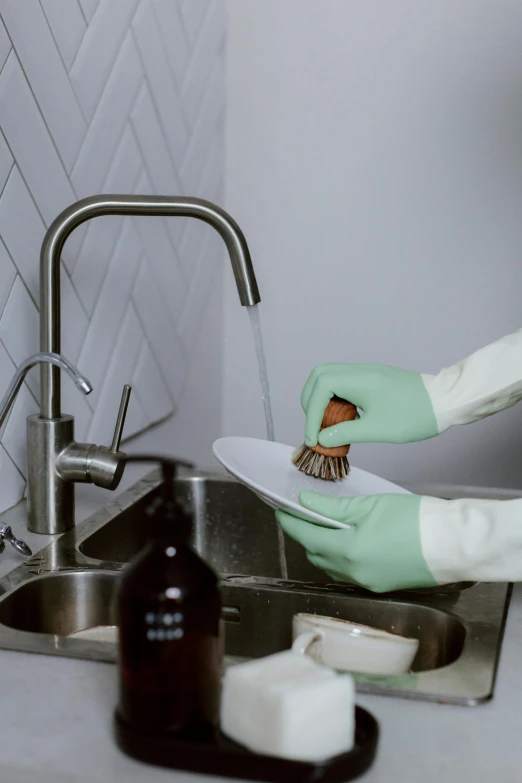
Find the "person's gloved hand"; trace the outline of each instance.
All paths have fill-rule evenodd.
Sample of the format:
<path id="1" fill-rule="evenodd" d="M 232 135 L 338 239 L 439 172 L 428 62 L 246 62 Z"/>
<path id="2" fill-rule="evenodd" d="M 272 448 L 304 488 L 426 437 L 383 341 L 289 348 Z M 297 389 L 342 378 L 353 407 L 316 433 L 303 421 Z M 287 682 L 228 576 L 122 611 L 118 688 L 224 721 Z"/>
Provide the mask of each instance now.
<path id="1" fill-rule="evenodd" d="M 335 580 L 349 582 L 376 592 L 384 592 L 409 588 L 430 587 L 437 584 L 425 561 L 421 547 L 420 528 L 420 507 L 422 498 L 416 495 L 388 494 L 347 498 L 334 497 L 312 492 L 304 492 L 299 496 L 302 505 L 324 516 L 354 525 L 346 530 L 329 529 L 310 523 L 280 510 L 276 512 L 276 517 L 283 530 L 306 549 L 308 560 Z"/>
<path id="2" fill-rule="evenodd" d="M 406 443 L 434 437 L 439 431 L 433 405 L 421 374 L 378 364 L 325 364 L 316 367 L 309 376 L 302 393 L 301 401 L 306 417 L 305 444 L 311 448 L 318 443 L 326 448 L 361 442 L 377 442 Z M 361 418 L 319 431 L 325 409 L 334 394 L 351 402 L 365 413 Z"/>

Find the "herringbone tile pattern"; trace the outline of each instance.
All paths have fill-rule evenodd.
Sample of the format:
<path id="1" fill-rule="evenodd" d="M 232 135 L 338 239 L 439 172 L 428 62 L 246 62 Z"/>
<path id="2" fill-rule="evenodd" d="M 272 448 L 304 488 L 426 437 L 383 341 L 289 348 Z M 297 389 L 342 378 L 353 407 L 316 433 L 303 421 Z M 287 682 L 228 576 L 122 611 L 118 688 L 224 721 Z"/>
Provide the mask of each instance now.
<path id="1" fill-rule="evenodd" d="M 100 192 L 186 194 L 221 201 L 223 165 L 224 43 L 226 16 L 222 0 L 0 0 L 0 395 L 4 392 L 19 361 L 38 349 L 39 250 L 46 229 L 63 207 L 80 198 Z M 77 229 L 65 246 L 62 262 L 62 350 L 92 381 L 95 391 L 83 399 L 66 377 L 63 381 L 64 411 L 76 415 L 76 438 L 108 443 L 123 382 L 132 382 L 134 390 L 126 428 L 127 437 L 174 413 L 178 404 L 221 249 L 220 241 L 208 227 L 195 220 L 104 217 Z M 21 499 L 25 485 L 25 416 L 38 410 L 39 374 L 33 371 L 18 399 L 0 440 L 0 511 Z"/>

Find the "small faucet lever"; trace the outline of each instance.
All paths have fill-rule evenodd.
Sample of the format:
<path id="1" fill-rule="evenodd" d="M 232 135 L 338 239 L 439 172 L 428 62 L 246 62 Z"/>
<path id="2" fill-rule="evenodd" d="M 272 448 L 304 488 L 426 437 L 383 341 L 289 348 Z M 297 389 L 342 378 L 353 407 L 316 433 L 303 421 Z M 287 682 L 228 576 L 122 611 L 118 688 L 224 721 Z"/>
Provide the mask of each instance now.
<path id="1" fill-rule="evenodd" d="M 59 476 L 65 481 L 79 483 L 91 483 L 109 490 L 115 490 L 120 482 L 125 466 L 125 454 L 119 450 L 132 386 L 125 385 L 123 391 L 119 409 L 112 443 L 110 447 L 86 443 L 78 443 L 71 439 L 70 443 L 58 454 L 56 461 L 56 469 Z"/>
<path id="2" fill-rule="evenodd" d="M 110 450 L 114 453 L 119 451 L 124 425 L 132 387 L 125 383 L 123 390 L 113 438 Z"/>

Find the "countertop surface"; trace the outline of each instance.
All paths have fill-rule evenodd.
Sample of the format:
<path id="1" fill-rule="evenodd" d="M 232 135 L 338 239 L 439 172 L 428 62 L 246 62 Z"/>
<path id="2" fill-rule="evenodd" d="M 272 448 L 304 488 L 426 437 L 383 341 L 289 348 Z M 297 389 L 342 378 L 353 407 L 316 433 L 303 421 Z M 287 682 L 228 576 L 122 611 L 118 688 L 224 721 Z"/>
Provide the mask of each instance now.
<path id="1" fill-rule="evenodd" d="M 2 671 L 0 733 L 0 779 L 2 783 L 24 783 L 34 780 L 56 783 L 83 781 L 110 783 L 222 780 L 146 766 L 127 758 L 117 749 L 112 736 L 112 717 L 117 698 L 117 670 L 115 665 L 0 650 L 0 664 Z M 522 585 L 515 585 L 509 611 L 494 699 L 489 703 L 475 707 L 448 706 L 384 697 L 358 695 L 357 702 L 372 712 L 379 722 L 381 732 L 377 759 L 366 775 L 358 779 L 370 783 L 451 783 L 459 781 L 517 783 L 522 777 Z M 26 539 L 35 552 L 51 539 L 26 533 L 21 506 L 4 516 L 17 535 Z M 85 518 L 108 500 L 107 494 L 96 493 L 91 486 L 85 493 L 78 493 L 77 520 Z M 20 557 L 9 546 L 0 558 L 0 577 L 20 563 Z"/>

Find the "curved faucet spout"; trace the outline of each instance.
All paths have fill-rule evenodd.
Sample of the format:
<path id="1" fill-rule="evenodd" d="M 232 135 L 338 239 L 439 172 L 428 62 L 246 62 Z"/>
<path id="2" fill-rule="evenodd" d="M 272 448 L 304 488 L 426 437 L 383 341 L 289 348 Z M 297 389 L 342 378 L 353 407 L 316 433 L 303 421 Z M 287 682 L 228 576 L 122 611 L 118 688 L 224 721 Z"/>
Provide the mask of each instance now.
<path id="1" fill-rule="evenodd" d="M 194 217 L 211 225 L 222 237 L 227 247 L 237 286 L 241 304 L 247 306 L 255 305 L 261 300 L 248 247 L 244 236 L 237 224 L 230 215 L 212 202 L 190 197 L 149 196 L 133 195 L 99 195 L 80 200 L 67 208 L 56 218 L 46 233 L 41 249 L 40 329 L 41 351 L 60 352 L 60 257 L 66 239 L 75 228 L 85 221 L 103 215 L 134 215 Z M 60 374 L 55 367 L 45 364 L 41 368 L 41 418 L 58 418 L 61 414 Z"/>
<path id="2" fill-rule="evenodd" d="M 92 386 L 87 378 L 80 373 L 66 358 L 60 355 L 53 353 L 40 352 L 29 357 L 20 364 L 4 396 L 0 402 L 0 427 L 2 426 L 7 416 L 28 371 L 38 363 L 45 363 L 49 365 L 53 365 L 67 372 L 79 390 L 88 395 L 92 390 Z"/>

